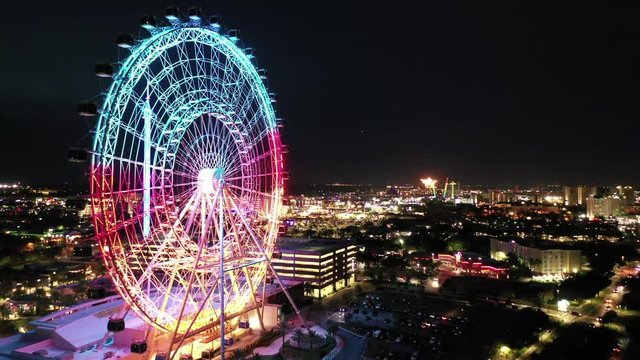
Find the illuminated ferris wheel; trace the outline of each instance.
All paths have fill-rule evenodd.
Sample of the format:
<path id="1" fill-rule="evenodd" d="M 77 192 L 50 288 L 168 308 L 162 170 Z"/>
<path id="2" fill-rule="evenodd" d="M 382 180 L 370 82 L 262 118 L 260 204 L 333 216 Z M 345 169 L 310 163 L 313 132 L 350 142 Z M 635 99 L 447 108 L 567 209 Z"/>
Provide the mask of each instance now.
<path id="1" fill-rule="evenodd" d="M 130 36 L 119 36 L 117 45 L 130 51 L 127 58 L 115 66 L 108 64 L 96 65 L 96 75 L 114 78 L 100 110 L 93 146 L 91 169 L 91 195 L 96 232 L 108 270 L 119 292 L 133 311 L 149 324 L 162 331 L 185 338 L 216 326 L 224 333 L 225 319 L 240 313 L 255 296 L 256 290 L 266 278 L 277 233 L 283 188 L 282 146 L 272 103 L 276 100 L 265 88 L 266 73 L 255 68 L 252 49 L 243 49 L 239 46 L 236 30 L 222 31 L 216 17 L 205 19 L 196 8 L 183 18 L 176 10 L 168 9 L 163 25 L 153 17 L 143 17 L 142 26 L 152 34 L 148 38 L 134 41 Z M 98 112 L 93 104 L 82 104 L 80 114 L 89 115 Z"/>

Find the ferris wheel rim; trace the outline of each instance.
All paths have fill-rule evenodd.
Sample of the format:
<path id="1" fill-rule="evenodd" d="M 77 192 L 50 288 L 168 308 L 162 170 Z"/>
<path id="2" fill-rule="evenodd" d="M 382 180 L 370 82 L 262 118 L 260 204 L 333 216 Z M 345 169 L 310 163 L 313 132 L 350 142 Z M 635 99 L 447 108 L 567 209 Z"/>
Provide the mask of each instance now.
<path id="1" fill-rule="evenodd" d="M 256 85 L 261 104 L 259 108 L 263 113 L 262 119 L 265 123 L 264 127 L 277 134 L 269 137 L 267 141 L 271 147 L 270 153 L 276 168 L 273 173 L 275 177 L 273 198 L 277 200 L 282 196 L 282 160 L 279 152 L 280 142 L 275 124 L 275 116 L 269 100 L 268 94 L 255 69 L 251 67 L 249 74 L 253 80 L 252 85 Z M 101 201 L 104 195 L 100 192 L 107 186 L 100 183 L 103 179 L 94 179 L 104 174 L 105 168 L 100 165 L 107 163 L 127 162 L 125 158 L 116 159 L 114 155 L 103 149 L 103 142 L 108 144 L 108 140 L 101 139 L 100 135 L 107 137 L 107 132 L 97 133 L 94 143 L 94 148 L 96 154 L 92 159 L 92 198 L 100 200 L 97 204 L 92 203 L 94 210 L 94 215 L 104 217 L 105 213 L 114 210 L 105 208 L 105 203 Z M 127 83 L 121 81 L 128 78 L 134 66 L 144 53 L 140 52 L 137 57 L 131 56 L 124 62 L 128 64 L 128 70 L 121 76 L 120 72 L 116 75 L 115 80 L 108 93 L 103 108 L 108 110 L 102 113 L 98 122 L 98 129 L 102 126 L 120 126 L 121 117 L 115 117 L 117 124 L 112 123 L 113 117 L 109 110 L 114 102 L 122 101 L 123 94 L 122 89 Z M 173 330 L 170 328 L 165 328 L 159 324 L 140 308 L 139 299 L 140 294 L 133 291 L 127 286 L 119 285 L 118 289 L 129 304 L 134 303 L 132 309 L 147 320 L 151 320 L 151 324 L 163 330 Z M 161 37 L 171 33 L 187 30 L 203 31 L 203 28 L 191 27 L 183 27 L 155 34 L 153 40 L 148 42 L 145 47 L 139 49 L 147 49 L 155 43 L 159 42 Z M 110 272 L 117 279 L 125 278 L 131 274 L 118 273 L 122 271 L 130 271 L 130 269 L 120 269 L 115 263 L 107 264 Z M 245 56 L 231 42 L 213 31 L 213 36 L 218 38 L 223 44 L 226 40 L 237 56 Z M 205 114 L 211 114 L 211 112 L 204 112 L 194 117 L 201 117 Z M 140 74 L 134 84 L 141 80 L 144 74 Z M 193 119 L 186 127 L 190 127 L 196 119 Z M 97 233 L 98 237 L 109 235 Z M 231 178 L 244 178 L 244 175 Z M 174 155 L 174 167 L 177 155 Z M 270 230 L 273 234 L 273 223 Z M 107 252 L 112 251 L 115 249 L 107 249 Z M 102 228 L 108 230 L 107 225 Z M 182 140 L 177 142 L 182 145 Z M 95 229 L 98 233 L 98 225 Z M 105 250 L 102 242 L 101 247 Z M 100 221 L 106 222 L 104 218 Z M 205 29 L 211 32 L 213 30 Z"/>

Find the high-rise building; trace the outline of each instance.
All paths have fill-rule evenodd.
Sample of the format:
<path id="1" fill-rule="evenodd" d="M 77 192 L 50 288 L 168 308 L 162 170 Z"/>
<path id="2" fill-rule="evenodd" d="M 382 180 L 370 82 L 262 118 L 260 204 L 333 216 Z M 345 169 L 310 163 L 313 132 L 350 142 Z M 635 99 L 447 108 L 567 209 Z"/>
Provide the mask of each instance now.
<path id="1" fill-rule="evenodd" d="M 621 199 L 622 205 L 631 205 L 635 204 L 635 192 L 632 186 L 617 186 L 616 189 L 616 193 L 619 197 Z"/>
<path id="2" fill-rule="evenodd" d="M 593 194 L 593 188 L 584 186 L 564 186 L 564 200 L 566 205 L 586 205 L 586 200 L 589 196 Z"/>
<path id="3" fill-rule="evenodd" d="M 587 216 L 591 219 L 598 217 L 608 217 L 615 216 L 619 214 L 621 210 L 621 199 L 616 196 L 607 196 L 605 197 L 592 195 L 587 198 Z"/>
<path id="4" fill-rule="evenodd" d="M 506 191 L 500 190 L 489 190 L 488 193 L 483 193 L 484 197 L 492 203 L 511 202 L 513 202 L 515 199 L 513 192 Z"/>

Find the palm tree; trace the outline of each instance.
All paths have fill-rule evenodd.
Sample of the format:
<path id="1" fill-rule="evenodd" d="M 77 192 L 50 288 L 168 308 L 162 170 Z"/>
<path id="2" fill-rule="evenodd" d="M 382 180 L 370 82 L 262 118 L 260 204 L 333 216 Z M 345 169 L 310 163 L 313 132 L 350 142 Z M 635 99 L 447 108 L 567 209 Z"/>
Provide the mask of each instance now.
<path id="1" fill-rule="evenodd" d="M 10 305 L 6 303 L 4 303 L 0 305 L 0 321 L 4 323 L 11 315 L 12 314 L 12 310 Z"/>
<path id="2" fill-rule="evenodd" d="M 309 337 L 310 349 L 313 349 L 314 340 L 315 340 L 317 336 L 318 336 L 316 332 L 310 329 L 309 329 L 307 333 L 308 339 Z"/>
<path id="3" fill-rule="evenodd" d="M 338 325 L 334 323 L 330 324 L 332 325 L 329 325 L 327 330 L 329 335 L 333 338 L 335 339 L 335 334 L 337 333 L 338 329 Z"/>
<path id="4" fill-rule="evenodd" d="M 57 291 L 52 291 L 51 296 L 51 300 L 55 308 L 58 309 L 60 305 L 61 296 L 59 291 L 55 290 Z"/>
<path id="5" fill-rule="evenodd" d="M 300 329 L 296 329 L 293 335 L 293 339 L 297 344 L 299 348 L 300 344 L 300 343 L 304 335 L 303 331 Z"/>
<path id="6" fill-rule="evenodd" d="M 286 335 L 289 328 L 289 327 L 285 318 L 283 317 L 280 322 L 279 327 L 279 329 L 282 333 L 282 344 L 281 351 L 284 351 L 285 343 L 285 335 Z"/>

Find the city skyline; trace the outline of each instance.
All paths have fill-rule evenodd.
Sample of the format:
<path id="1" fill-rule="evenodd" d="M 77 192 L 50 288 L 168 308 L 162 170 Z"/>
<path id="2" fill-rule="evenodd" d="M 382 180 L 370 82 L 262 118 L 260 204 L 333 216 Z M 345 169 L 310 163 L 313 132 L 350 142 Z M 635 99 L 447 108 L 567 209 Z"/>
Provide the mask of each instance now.
<path id="1" fill-rule="evenodd" d="M 2 13 L 15 15 L 0 23 L 0 125 L 0 359 L 129 360 L 439 359 L 462 360 L 640 359 L 640 170 L 635 159 L 639 86 L 640 28 L 633 16 L 640 4 L 476 4 L 471 2 L 411 4 L 257 2 L 206 4 L 113 1 L 108 6 L 82 3 L 7 5 Z"/>
<path id="2" fill-rule="evenodd" d="M 283 138 L 290 150 L 287 160 L 293 184 L 344 182 L 369 183 L 412 183 L 422 175 L 462 179 L 467 183 L 498 184 L 594 184 L 635 183 L 639 171 L 634 157 L 633 136 L 640 129 L 633 119 L 637 111 L 638 80 L 637 59 L 638 28 L 632 17 L 635 5 L 587 5 L 577 8 L 555 4 L 544 6 L 513 4 L 507 7 L 467 4 L 439 4 L 422 8 L 408 3 L 385 9 L 360 2 L 339 7 L 326 3 L 311 10 L 292 4 L 220 4 L 204 10 L 221 14 L 228 23 L 240 29 L 247 46 L 255 46 L 258 62 L 270 71 L 270 88 L 279 93 L 278 115 L 284 118 Z M 161 14 L 164 4 L 152 2 L 118 3 L 102 10 L 97 23 L 91 4 L 36 4 L 30 9 L 33 22 L 10 16 L 0 25 L 4 34 L 20 34 L 3 38 L 3 69 L 0 102 L 4 105 L 0 114 L 3 134 L 0 148 L 5 168 L 0 180 L 30 183 L 84 183 L 86 168 L 65 162 L 68 147 L 87 146 L 93 124 L 75 115 L 76 105 L 102 92 L 108 83 L 99 84 L 89 77 L 95 62 L 119 60 L 114 36 L 121 32 L 136 32 L 139 14 L 155 12 Z M 18 13 L 17 4 L 9 4 L 7 13 Z M 194 4 L 178 1 L 184 8 Z"/>

